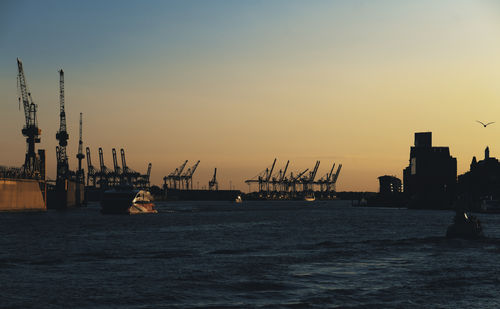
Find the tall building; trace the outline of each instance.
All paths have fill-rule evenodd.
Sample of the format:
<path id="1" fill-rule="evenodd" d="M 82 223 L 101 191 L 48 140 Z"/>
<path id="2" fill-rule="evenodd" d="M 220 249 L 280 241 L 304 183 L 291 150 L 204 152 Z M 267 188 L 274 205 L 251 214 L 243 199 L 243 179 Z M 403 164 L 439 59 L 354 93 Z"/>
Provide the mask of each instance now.
<path id="1" fill-rule="evenodd" d="M 490 152 L 487 146 L 484 153 L 484 159 L 477 161 L 476 157 L 473 157 L 470 167 L 470 171 L 463 174 L 458 177 L 458 190 L 459 196 L 466 204 L 469 209 L 478 209 L 481 199 L 493 199 L 498 200 L 500 197 L 500 161 L 494 157 L 490 157 Z"/>
<path id="2" fill-rule="evenodd" d="M 409 207 L 416 208 L 446 209 L 451 207 L 455 198 L 457 178 L 457 163 L 456 159 L 450 155 L 449 147 L 432 147 L 432 132 L 422 132 L 420 133 L 415 133 L 415 142 L 410 151 L 409 166 L 403 170 L 404 193 L 409 200 Z"/>

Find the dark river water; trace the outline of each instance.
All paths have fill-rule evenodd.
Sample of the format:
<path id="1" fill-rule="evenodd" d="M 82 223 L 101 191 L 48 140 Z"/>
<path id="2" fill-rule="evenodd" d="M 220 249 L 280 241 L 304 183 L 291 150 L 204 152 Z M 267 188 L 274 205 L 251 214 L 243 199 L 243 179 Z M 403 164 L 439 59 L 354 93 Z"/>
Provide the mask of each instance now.
<path id="1" fill-rule="evenodd" d="M 500 308 L 500 215 L 479 215 L 488 238 L 478 241 L 445 239 L 444 234 L 453 216 L 453 212 L 398 209 L 354 208 L 347 202 L 331 202 L 245 202 L 241 204 L 210 202 L 157 203 L 158 214 L 127 216 L 100 215 L 98 204 L 90 204 L 88 208 L 64 212 L 50 211 L 46 213 L 0 213 L 0 308 L 136 308 L 249 307 L 430 308 Z"/>

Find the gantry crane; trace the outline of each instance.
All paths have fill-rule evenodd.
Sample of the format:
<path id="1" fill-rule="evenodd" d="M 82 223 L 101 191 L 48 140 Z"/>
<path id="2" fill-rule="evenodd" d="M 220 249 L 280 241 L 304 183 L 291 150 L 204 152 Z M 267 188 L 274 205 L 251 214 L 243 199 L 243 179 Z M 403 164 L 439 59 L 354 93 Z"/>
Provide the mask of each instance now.
<path id="1" fill-rule="evenodd" d="M 193 175 L 197 168 L 200 162 L 200 160 L 198 160 L 192 167 L 188 168 L 188 169 L 181 177 L 182 180 L 185 185 L 185 189 L 187 190 L 192 189 L 192 179 Z"/>
<path id="2" fill-rule="evenodd" d="M 89 186 L 91 181 L 91 185 L 95 187 L 96 185 L 97 170 L 95 168 L 92 164 L 91 159 L 90 148 L 88 147 L 86 147 L 86 158 L 88 167 L 87 174 L 87 186 Z"/>
<path id="3" fill-rule="evenodd" d="M 58 141 L 58 147 L 56 147 L 57 167 L 57 183 L 61 184 L 65 182 L 69 177 L 69 169 L 67 152 L 66 148 L 68 141 L 69 136 L 67 132 L 66 123 L 65 106 L 64 83 L 64 72 L 63 69 L 59 70 L 60 82 L 59 80 L 60 89 L 60 126 L 59 130 L 56 134 L 56 138 Z"/>
<path id="4" fill-rule="evenodd" d="M 142 175 L 139 176 L 137 180 L 137 184 L 139 187 L 148 188 L 149 188 L 150 184 L 150 177 L 152 165 L 153 164 L 149 163 L 148 166 L 146 174 Z"/>
<path id="5" fill-rule="evenodd" d="M 334 191 L 336 191 L 336 183 L 340 173 L 342 166 L 342 164 L 339 164 L 338 168 L 335 174 L 329 183 L 328 182 L 327 191 L 329 192 L 333 190 Z"/>
<path id="6" fill-rule="evenodd" d="M 22 62 L 19 58 L 17 58 L 18 70 L 18 90 L 19 94 L 18 99 L 20 105 L 22 100 L 25 117 L 25 124 L 22 130 L 22 134 L 26 137 L 27 146 L 27 150 L 25 158 L 25 162 L 23 167 L 24 173 L 27 177 L 31 177 L 44 179 L 45 175 L 43 166 L 45 162 L 41 162 L 41 158 L 35 153 L 35 143 L 40 143 L 40 139 L 41 131 L 38 127 L 36 114 L 37 110 L 37 106 L 33 101 L 27 85 Z"/>
<path id="7" fill-rule="evenodd" d="M 218 183 L 216 178 L 217 168 L 216 169 L 215 167 L 214 172 L 212 179 L 209 182 L 209 190 L 216 190 L 217 192 L 218 188 Z"/>
<path id="8" fill-rule="evenodd" d="M 98 174 L 99 178 L 99 183 L 101 188 L 105 188 L 108 187 L 109 183 L 109 179 L 112 174 L 111 170 L 105 166 L 104 161 L 103 151 L 101 147 L 99 147 L 99 156 L 100 166 L 100 170 Z"/>
<path id="9" fill-rule="evenodd" d="M 136 184 L 136 182 L 137 178 L 141 175 L 139 173 L 128 167 L 126 163 L 125 152 L 123 148 L 121 148 L 120 153 L 121 151 L 122 167 L 123 173 L 123 177 L 126 179 L 128 184 L 132 185 Z"/>
<path id="10" fill-rule="evenodd" d="M 181 175 L 188 161 L 189 160 L 185 160 L 185 161 L 182 165 L 177 168 L 171 173 L 167 176 L 168 181 L 169 179 L 169 185 L 171 189 L 173 184 L 173 189 L 181 189 L 182 182 L 181 181 Z"/>
<path id="11" fill-rule="evenodd" d="M 123 176 L 122 169 L 119 167 L 117 157 L 116 149 L 114 148 L 112 148 L 113 164 L 114 169 L 113 170 L 113 178 L 114 186 L 123 182 Z"/>
<path id="12" fill-rule="evenodd" d="M 80 113 L 79 131 L 79 135 L 78 152 L 76 156 L 78 160 L 78 164 L 77 179 L 78 183 L 83 184 L 85 183 L 85 177 L 84 172 L 82 166 L 82 159 L 84 159 L 83 149 L 82 132 L 82 113 Z"/>

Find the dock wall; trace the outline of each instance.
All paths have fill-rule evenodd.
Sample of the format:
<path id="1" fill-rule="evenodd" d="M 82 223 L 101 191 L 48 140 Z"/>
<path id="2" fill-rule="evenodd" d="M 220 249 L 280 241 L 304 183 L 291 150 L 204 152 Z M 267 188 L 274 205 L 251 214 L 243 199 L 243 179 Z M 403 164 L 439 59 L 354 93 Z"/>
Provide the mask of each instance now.
<path id="1" fill-rule="evenodd" d="M 46 211 L 45 194 L 45 183 L 38 180 L 26 179 L 10 179 L 0 178 L 0 211 Z"/>

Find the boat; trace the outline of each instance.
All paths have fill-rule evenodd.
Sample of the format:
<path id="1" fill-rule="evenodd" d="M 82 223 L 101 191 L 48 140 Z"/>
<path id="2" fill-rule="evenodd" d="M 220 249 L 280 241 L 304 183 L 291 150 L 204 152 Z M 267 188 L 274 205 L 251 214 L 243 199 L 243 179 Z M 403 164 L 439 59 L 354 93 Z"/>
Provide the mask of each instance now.
<path id="1" fill-rule="evenodd" d="M 453 224 L 448 227 L 446 235 L 447 238 L 479 238 L 484 236 L 481 224 L 479 220 L 475 216 L 469 215 L 465 212 L 461 211 L 456 213 Z"/>
<path id="2" fill-rule="evenodd" d="M 241 195 L 238 195 L 235 200 L 235 203 L 242 203 L 242 199 Z"/>
<path id="3" fill-rule="evenodd" d="M 106 191 L 102 194 L 101 203 L 101 212 L 104 214 L 128 214 L 151 213 L 157 213 L 154 207 L 153 198 L 151 194 L 148 190 L 141 190 L 135 189 L 131 186 L 120 186 Z"/>
<path id="4" fill-rule="evenodd" d="M 314 194 L 306 194 L 304 197 L 304 201 L 311 202 L 315 201 L 315 198 Z"/>

